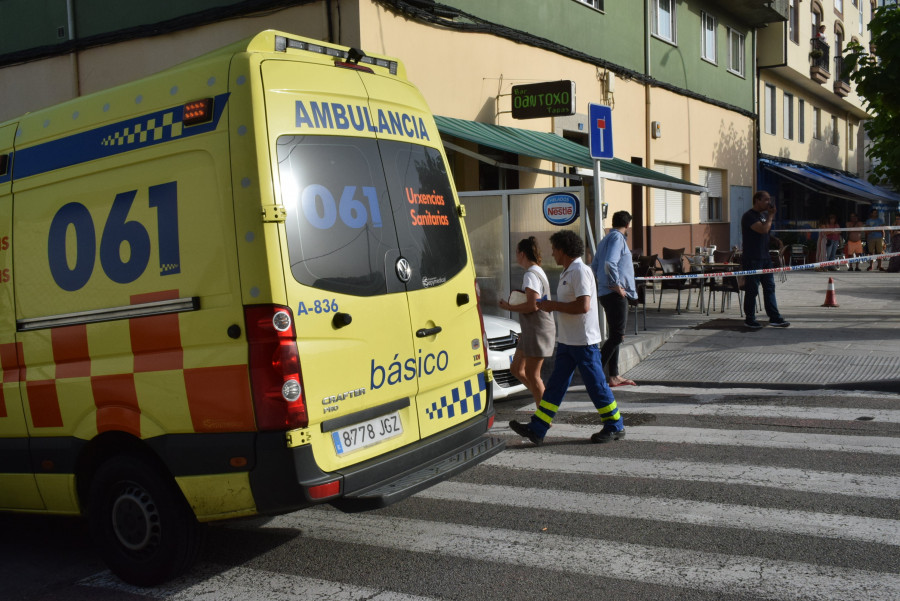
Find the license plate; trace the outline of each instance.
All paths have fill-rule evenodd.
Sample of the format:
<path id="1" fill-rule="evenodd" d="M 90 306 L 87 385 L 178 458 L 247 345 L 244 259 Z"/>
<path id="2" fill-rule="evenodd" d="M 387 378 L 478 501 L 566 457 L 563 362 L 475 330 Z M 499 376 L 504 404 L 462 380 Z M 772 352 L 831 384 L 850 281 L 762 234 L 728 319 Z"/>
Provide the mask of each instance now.
<path id="1" fill-rule="evenodd" d="M 340 456 L 403 434 L 399 411 L 331 432 L 336 452 Z"/>

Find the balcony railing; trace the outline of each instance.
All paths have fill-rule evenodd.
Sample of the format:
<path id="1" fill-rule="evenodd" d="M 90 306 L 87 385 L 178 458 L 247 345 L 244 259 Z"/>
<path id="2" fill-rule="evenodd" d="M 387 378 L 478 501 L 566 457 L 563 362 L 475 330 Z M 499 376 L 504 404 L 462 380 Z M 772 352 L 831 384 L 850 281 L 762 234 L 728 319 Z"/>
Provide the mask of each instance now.
<path id="1" fill-rule="evenodd" d="M 834 74 L 836 81 L 838 81 L 848 85 L 850 84 L 850 79 L 849 74 L 843 74 L 844 61 L 843 56 L 838 55 L 834 57 Z"/>
<path id="2" fill-rule="evenodd" d="M 811 41 L 811 49 L 810 53 L 811 61 L 811 67 L 815 69 L 820 69 L 826 73 L 829 73 L 830 55 L 830 45 L 818 38 L 813 38 Z"/>
<path id="3" fill-rule="evenodd" d="M 849 74 L 843 74 L 844 58 L 838 53 L 834 58 L 834 78 L 833 87 L 836 94 L 842 97 L 848 96 L 851 90 Z"/>

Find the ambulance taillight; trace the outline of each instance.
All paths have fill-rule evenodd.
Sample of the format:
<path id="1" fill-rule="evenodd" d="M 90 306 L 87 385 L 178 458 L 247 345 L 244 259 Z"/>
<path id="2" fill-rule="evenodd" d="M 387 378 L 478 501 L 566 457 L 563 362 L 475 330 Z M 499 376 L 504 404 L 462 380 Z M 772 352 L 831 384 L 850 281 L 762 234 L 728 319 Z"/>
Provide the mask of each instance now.
<path id="1" fill-rule="evenodd" d="M 257 425 L 258 430 L 286 430 L 308 426 L 308 416 L 303 393 L 303 383 L 296 340 L 296 333 L 292 313 L 288 307 L 277 305 L 256 305 L 245 307 L 245 316 L 249 353 L 249 367 Z"/>

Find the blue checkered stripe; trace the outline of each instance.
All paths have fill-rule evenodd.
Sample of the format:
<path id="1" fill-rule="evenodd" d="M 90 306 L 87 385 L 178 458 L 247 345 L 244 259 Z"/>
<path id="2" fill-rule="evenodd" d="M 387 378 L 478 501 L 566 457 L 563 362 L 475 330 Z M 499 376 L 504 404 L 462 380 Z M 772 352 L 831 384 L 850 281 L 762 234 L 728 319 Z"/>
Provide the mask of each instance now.
<path id="1" fill-rule="evenodd" d="M 119 146 L 137 144 L 144 144 L 148 142 L 163 142 L 181 136 L 183 132 L 183 128 L 181 120 L 182 116 L 177 114 L 177 122 L 175 111 L 169 111 L 159 116 L 134 123 L 104 137 L 101 141 L 102 146 Z"/>
<path id="2" fill-rule="evenodd" d="M 469 413 L 478 414 L 484 407 L 483 401 L 486 390 L 485 378 L 483 373 L 479 373 L 477 377 L 477 390 L 474 390 L 476 378 L 467 379 L 461 386 L 454 387 L 449 395 L 441 396 L 440 401 L 433 402 L 430 407 L 426 407 L 426 413 L 430 419 L 451 418 Z"/>
<path id="3" fill-rule="evenodd" d="M 14 179 L 21 179 L 62 168 L 151 146 L 215 131 L 224 113 L 229 93 L 214 96 L 212 121 L 184 128 L 183 123 L 183 104 L 137 117 L 102 126 L 46 142 L 14 152 L 15 164 Z"/>

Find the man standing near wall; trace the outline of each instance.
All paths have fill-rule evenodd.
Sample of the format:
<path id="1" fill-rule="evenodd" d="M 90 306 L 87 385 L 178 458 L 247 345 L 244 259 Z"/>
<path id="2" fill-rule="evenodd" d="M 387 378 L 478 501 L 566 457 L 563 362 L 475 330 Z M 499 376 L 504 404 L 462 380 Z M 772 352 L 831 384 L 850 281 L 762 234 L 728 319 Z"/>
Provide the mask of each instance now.
<path id="1" fill-rule="evenodd" d="M 627 322 L 629 299 L 637 299 L 632 253 L 628 247 L 626 232 L 632 220 L 632 216 L 626 211 L 618 211 L 612 215 L 612 227 L 608 235 L 599 242 L 591 267 L 596 277 L 599 301 L 604 310 L 609 330 L 609 335 L 601 348 L 601 353 L 604 369 L 607 374 L 609 387 L 635 385 L 635 381 L 620 376 L 618 363 L 619 347 L 623 341 Z"/>
<path id="2" fill-rule="evenodd" d="M 742 257 L 742 270 L 772 269 L 773 264 L 768 250 L 771 230 L 777 210 L 768 193 L 764 191 L 757 191 L 752 197 L 753 205 L 742 217 L 741 224 L 743 248 Z M 744 301 L 745 325 L 749 328 L 756 330 L 763 326 L 755 320 L 756 304 L 759 285 L 762 284 L 764 306 L 771 326 L 782 328 L 790 325 L 781 315 L 778 309 L 775 294 L 775 281 L 772 273 L 746 276 Z"/>

